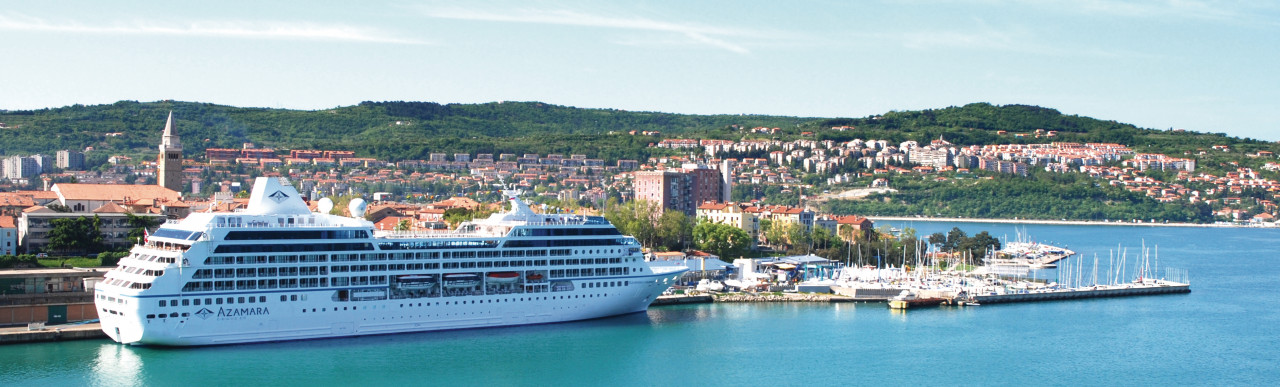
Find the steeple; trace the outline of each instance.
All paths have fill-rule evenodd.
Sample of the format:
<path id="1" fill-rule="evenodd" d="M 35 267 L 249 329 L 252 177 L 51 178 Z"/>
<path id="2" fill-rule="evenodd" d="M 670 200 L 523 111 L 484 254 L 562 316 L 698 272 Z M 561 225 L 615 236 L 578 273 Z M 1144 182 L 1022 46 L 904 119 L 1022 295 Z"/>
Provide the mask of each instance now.
<path id="1" fill-rule="evenodd" d="M 175 131 L 173 123 L 173 112 L 170 110 L 163 132 L 162 141 L 160 145 L 160 151 L 163 152 L 167 150 L 175 150 L 180 151 L 182 148 L 180 141 Z"/>
<path id="2" fill-rule="evenodd" d="M 182 146 L 174 128 L 173 113 L 170 111 L 163 133 L 161 142 L 159 146 L 159 153 L 157 161 L 157 184 L 178 192 L 183 192 L 182 181 Z"/>

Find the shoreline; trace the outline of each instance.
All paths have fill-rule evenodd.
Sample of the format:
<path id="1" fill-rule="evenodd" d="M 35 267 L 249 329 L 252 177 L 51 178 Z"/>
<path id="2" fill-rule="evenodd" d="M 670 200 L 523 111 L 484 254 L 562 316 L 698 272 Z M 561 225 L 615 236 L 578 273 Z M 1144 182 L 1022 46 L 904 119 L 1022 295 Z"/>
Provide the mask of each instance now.
<path id="1" fill-rule="evenodd" d="M 1006 219 L 994 218 L 957 218 L 933 217 L 866 216 L 866 218 L 875 221 L 906 221 L 939 222 L 988 223 L 1029 224 L 1064 225 L 1116 226 L 1151 227 L 1190 227 L 1213 228 L 1271 228 L 1273 227 L 1214 223 L 1209 224 L 1193 223 L 1156 223 L 1144 222 L 1140 223 L 1091 221 L 1067 220 Z"/>

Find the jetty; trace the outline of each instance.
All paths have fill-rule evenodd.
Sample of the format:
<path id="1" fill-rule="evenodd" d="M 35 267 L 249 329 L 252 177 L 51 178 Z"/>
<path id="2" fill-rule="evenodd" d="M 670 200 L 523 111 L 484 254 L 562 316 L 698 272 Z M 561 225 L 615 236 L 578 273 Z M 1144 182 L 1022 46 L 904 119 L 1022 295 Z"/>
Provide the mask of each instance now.
<path id="1" fill-rule="evenodd" d="M 1048 289 L 1002 294 L 975 295 L 968 297 L 968 301 L 985 304 L 1061 300 L 1134 296 L 1166 294 L 1191 293 L 1190 284 L 1163 280 L 1149 279 L 1143 279 L 1138 282 L 1116 285 L 1100 285 L 1076 288 Z"/>

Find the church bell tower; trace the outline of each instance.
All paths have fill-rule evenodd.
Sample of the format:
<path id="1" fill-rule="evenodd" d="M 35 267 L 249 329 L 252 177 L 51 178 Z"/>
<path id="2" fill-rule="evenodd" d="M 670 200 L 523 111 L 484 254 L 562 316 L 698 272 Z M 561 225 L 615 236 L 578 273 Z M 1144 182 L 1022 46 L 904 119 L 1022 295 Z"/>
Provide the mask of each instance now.
<path id="1" fill-rule="evenodd" d="M 178 192 L 182 192 L 182 147 L 179 139 L 175 131 L 172 111 L 170 111 L 164 130 L 162 140 L 159 146 L 159 153 L 157 165 L 157 184 L 164 187 Z"/>

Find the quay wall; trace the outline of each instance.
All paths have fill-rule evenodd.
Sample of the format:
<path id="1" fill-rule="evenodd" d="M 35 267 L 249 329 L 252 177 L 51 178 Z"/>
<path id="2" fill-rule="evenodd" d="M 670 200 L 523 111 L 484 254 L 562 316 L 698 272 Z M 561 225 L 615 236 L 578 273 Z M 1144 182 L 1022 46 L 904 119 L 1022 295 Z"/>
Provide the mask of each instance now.
<path id="1" fill-rule="evenodd" d="M 97 323 L 92 323 L 58 328 L 48 327 L 42 330 L 29 330 L 25 327 L 19 328 L 6 328 L 0 329 L 0 345 L 10 344 L 55 341 L 109 338 Z"/>

